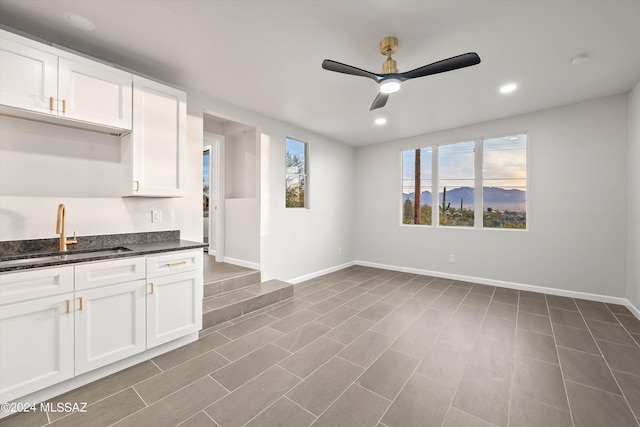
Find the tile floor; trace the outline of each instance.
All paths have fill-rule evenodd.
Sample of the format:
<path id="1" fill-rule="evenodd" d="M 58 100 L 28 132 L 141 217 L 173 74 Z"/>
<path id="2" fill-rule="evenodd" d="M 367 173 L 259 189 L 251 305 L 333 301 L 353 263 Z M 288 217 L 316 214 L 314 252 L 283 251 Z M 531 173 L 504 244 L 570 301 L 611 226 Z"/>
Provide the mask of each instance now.
<path id="1" fill-rule="evenodd" d="M 448 426 L 640 426 L 640 322 L 625 307 L 363 267 L 353 267 L 296 285 L 295 297 L 203 333 L 199 341 L 58 397 L 54 402 L 89 402 L 86 414 L 25 413 L 0 421 L 0 425 L 39 426 L 288 426 Z"/>

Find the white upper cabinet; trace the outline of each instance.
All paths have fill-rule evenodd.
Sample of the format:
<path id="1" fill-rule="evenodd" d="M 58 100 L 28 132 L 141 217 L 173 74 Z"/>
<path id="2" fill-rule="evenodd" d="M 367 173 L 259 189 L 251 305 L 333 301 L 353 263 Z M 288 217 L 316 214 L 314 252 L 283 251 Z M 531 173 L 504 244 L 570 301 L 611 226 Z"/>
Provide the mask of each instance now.
<path id="1" fill-rule="evenodd" d="M 131 133 L 123 137 L 122 150 L 122 157 L 125 173 L 123 181 L 123 196 L 172 197 L 184 196 L 184 158 L 186 154 L 186 92 L 137 76 L 133 77 L 133 128 Z"/>
<path id="2" fill-rule="evenodd" d="M 5 31 L 0 30 L 0 106 L 14 108 L 8 113 L 33 118 L 29 113 L 41 114 L 36 119 L 50 121 L 62 118 L 76 121 L 76 125 L 80 127 L 84 124 L 95 125 L 97 130 L 113 129 L 123 131 L 131 130 L 132 120 L 132 75 L 112 67 Z"/>
<path id="3" fill-rule="evenodd" d="M 10 40 L 5 36 L 9 33 L 1 32 L 0 37 L 0 104 L 27 110 L 48 114 L 56 114 L 55 107 L 55 99 L 57 99 L 58 67 L 58 56 L 48 52 Z"/>
<path id="4" fill-rule="evenodd" d="M 113 70 L 100 64 L 88 64 L 74 61 L 64 58 L 59 59 L 59 72 L 58 101 L 59 114 L 65 117 L 86 122 L 96 123 L 119 129 L 130 130 L 132 121 L 132 75 L 115 73 Z"/>

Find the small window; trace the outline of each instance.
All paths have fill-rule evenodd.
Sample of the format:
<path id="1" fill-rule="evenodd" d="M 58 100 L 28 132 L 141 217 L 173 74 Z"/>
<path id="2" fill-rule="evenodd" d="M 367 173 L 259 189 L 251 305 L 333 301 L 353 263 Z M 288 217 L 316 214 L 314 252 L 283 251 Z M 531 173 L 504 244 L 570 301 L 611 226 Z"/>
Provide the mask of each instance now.
<path id="1" fill-rule="evenodd" d="M 402 155 L 402 224 L 408 224 L 432 225 L 432 148 L 422 148 L 403 151 Z"/>
<path id="2" fill-rule="evenodd" d="M 516 135 L 483 140 L 483 227 L 491 228 L 526 229 L 526 191 L 527 183 L 526 134 Z"/>
<path id="3" fill-rule="evenodd" d="M 439 225 L 444 226 L 457 226 L 474 227 L 474 212 L 475 208 L 474 195 L 475 178 L 474 171 L 474 140 L 452 144 L 438 146 L 439 158 L 438 168 L 439 196 Z"/>
<path id="4" fill-rule="evenodd" d="M 286 208 L 303 208 L 307 206 L 307 183 L 308 179 L 307 172 L 307 143 L 295 140 L 290 138 L 286 138 L 286 158 L 285 162 L 286 180 Z"/>

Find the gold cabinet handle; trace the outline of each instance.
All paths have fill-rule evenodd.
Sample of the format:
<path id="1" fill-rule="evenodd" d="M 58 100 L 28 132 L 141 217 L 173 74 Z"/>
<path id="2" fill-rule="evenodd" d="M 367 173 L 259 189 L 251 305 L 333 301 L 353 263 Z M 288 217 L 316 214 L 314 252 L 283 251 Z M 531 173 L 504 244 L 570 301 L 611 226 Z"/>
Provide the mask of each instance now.
<path id="1" fill-rule="evenodd" d="M 152 283 L 150 283 L 150 294 L 154 294 L 154 284 Z"/>
<path id="2" fill-rule="evenodd" d="M 82 311 L 83 309 L 83 298 L 81 297 L 79 297 L 79 310 Z"/>
<path id="3" fill-rule="evenodd" d="M 135 186 L 134 191 L 138 192 L 139 190 L 140 192 L 140 181 L 136 180 L 135 182 L 134 180 L 134 184 Z"/>
<path id="4" fill-rule="evenodd" d="M 69 314 L 70 314 L 71 310 L 71 302 L 68 298 L 66 301 L 66 313 Z"/>
<path id="5" fill-rule="evenodd" d="M 179 261 L 181 262 L 167 263 L 166 266 L 170 268 L 172 267 L 175 267 L 181 265 L 186 264 L 186 261 Z"/>
<path id="6" fill-rule="evenodd" d="M 66 100 L 63 100 L 63 113 L 66 113 L 66 104 L 67 106 Z"/>
<path id="7" fill-rule="evenodd" d="M 54 97 L 50 97 L 49 102 L 50 100 L 49 109 L 50 107 L 50 111 L 54 111 L 55 104 L 54 99 Z"/>

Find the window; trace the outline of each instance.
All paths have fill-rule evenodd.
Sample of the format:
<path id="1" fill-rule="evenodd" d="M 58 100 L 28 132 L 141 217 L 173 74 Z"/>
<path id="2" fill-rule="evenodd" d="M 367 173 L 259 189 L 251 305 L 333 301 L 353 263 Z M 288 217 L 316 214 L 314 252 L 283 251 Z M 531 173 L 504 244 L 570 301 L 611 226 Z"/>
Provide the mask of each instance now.
<path id="1" fill-rule="evenodd" d="M 482 165 L 483 191 L 483 228 L 509 228 L 522 229 L 526 228 L 526 134 L 488 139 L 483 139 L 483 161 Z"/>
<path id="2" fill-rule="evenodd" d="M 474 226 L 475 207 L 474 198 L 475 175 L 474 168 L 474 140 L 447 145 L 439 146 L 438 182 L 439 188 L 439 225 L 444 226 Z"/>
<path id="3" fill-rule="evenodd" d="M 402 151 L 402 197 L 401 204 L 402 224 L 433 225 L 443 227 L 471 227 L 489 229 L 527 229 L 527 223 L 527 135 L 524 133 L 502 137 L 478 139 L 468 141 Z M 437 222 L 432 218 L 437 214 Z"/>
<path id="4" fill-rule="evenodd" d="M 411 224 L 432 225 L 432 148 L 423 148 L 421 149 L 402 151 L 402 208 L 403 224 Z"/>
<path id="5" fill-rule="evenodd" d="M 307 206 L 307 143 L 295 140 L 290 138 L 286 138 L 286 158 L 285 162 L 286 182 L 286 208 L 303 208 Z"/>

